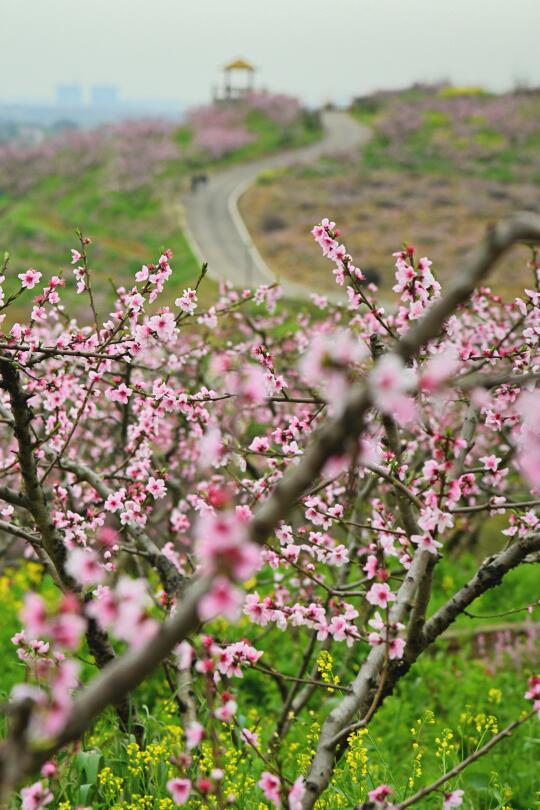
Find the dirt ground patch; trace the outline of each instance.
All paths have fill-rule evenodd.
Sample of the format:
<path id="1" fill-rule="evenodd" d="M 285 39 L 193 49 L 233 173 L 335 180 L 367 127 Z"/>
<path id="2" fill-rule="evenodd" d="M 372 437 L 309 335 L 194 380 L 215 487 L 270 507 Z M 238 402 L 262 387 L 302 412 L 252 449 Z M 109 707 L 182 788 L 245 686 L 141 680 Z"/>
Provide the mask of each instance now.
<path id="1" fill-rule="evenodd" d="M 442 282 L 451 278 L 490 223 L 519 210 L 540 211 L 539 186 L 533 183 L 505 183 L 473 177 L 410 174 L 391 170 L 368 170 L 345 163 L 309 170 L 298 168 L 274 177 L 266 177 L 246 192 L 240 203 L 241 213 L 262 255 L 276 274 L 321 291 L 335 288 L 331 263 L 322 258 L 310 235 L 311 227 L 325 216 L 335 220 L 342 232 L 342 237 L 357 265 L 378 275 L 381 292 L 388 293 L 395 277 L 392 253 L 400 249 L 404 241 L 414 244 L 420 256 L 427 255 L 433 262 L 433 270 Z M 526 247 L 517 247 L 501 263 L 491 285 L 499 294 L 514 295 L 533 283 L 527 264 L 529 253 Z"/>

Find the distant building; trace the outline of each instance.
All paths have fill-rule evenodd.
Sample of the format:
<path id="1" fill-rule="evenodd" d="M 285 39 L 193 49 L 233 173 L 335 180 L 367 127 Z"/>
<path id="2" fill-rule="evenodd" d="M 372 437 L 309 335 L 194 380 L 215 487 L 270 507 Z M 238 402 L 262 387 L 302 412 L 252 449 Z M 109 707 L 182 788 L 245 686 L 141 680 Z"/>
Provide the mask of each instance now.
<path id="1" fill-rule="evenodd" d="M 255 67 L 243 59 L 239 58 L 223 66 L 223 86 L 214 88 L 213 97 L 215 101 L 229 101 L 241 98 L 252 91 L 254 88 Z"/>
<path id="2" fill-rule="evenodd" d="M 66 107 L 77 107 L 82 105 L 83 97 L 83 91 L 81 85 L 75 84 L 59 84 L 56 89 L 56 100 L 58 105 Z"/>
<path id="3" fill-rule="evenodd" d="M 90 88 L 90 102 L 92 106 L 99 107 L 110 107 L 118 105 L 118 90 L 116 86 L 110 85 L 96 85 Z"/>

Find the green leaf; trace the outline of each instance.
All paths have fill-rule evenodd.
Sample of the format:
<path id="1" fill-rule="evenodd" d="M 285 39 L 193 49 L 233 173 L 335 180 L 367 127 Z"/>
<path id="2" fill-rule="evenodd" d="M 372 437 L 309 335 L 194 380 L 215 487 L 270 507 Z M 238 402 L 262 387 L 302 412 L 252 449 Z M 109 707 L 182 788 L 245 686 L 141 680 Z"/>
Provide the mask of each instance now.
<path id="1" fill-rule="evenodd" d="M 93 786 L 94 785 L 88 784 L 83 784 L 79 786 L 79 802 L 86 804 Z"/>
<path id="2" fill-rule="evenodd" d="M 76 757 L 75 760 L 76 767 L 79 774 L 85 773 L 86 782 L 90 785 L 96 784 L 101 756 L 101 752 L 96 750 L 90 750 L 92 751 L 79 752 Z"/>

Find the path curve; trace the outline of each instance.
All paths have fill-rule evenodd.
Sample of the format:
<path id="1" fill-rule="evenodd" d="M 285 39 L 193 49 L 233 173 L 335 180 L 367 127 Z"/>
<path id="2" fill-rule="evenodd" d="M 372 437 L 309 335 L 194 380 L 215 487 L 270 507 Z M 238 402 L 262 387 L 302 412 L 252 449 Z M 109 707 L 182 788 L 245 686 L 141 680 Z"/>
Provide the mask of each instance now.
<path id="1" fill-rule="evenodd" d="M 216 280 L 230 280 L 237 286 L 254 286 L 275 281 L 275 275 L 262 257 L 254 244 L 238 210 L 238 199 L 263 170 L 290 166 L 294 164 L 314 162 L 322 156 L 347 152 L 367 142 L 371 135 L 371 129 L 356 122 L 348 113 L 337 111 L 327 111 L 322 114 L 324 134 L 321 140 L 306 147 L 279 153 L 253 162 L 238 165 L 210 176 L 207 184 L 183 197 L 185 235 L 199 263 L 208 262 L 209 275 Z M 287 295 L 295 297 L 307 297 L 313 290 L 282 279 L 281 283 Z"/>

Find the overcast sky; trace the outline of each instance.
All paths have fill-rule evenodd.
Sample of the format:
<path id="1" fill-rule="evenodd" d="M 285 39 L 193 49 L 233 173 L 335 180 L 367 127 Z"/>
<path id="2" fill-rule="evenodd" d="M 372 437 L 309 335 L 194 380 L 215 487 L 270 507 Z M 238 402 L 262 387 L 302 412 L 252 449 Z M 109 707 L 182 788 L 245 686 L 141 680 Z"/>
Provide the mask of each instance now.
<path id="1" fill-rule="evenodd" d="M 176 99 L 191 103 L 207 100 L 222 63 L 241 55 L 259 67 L 258 82 L 269 89 L 293 93 L 314 104 L 331 99 L 344 100 L 377 88 L 403 86 L 414 81 L 449 79 L 460 84 L 481 84 L 497 90 L 512 87 L 518 80 L 540 85 L 540 0 L 0 0 L 0 100 L 28 99 L 53 100 L 57 83 L 115 83 L 124 99 Z"/>

